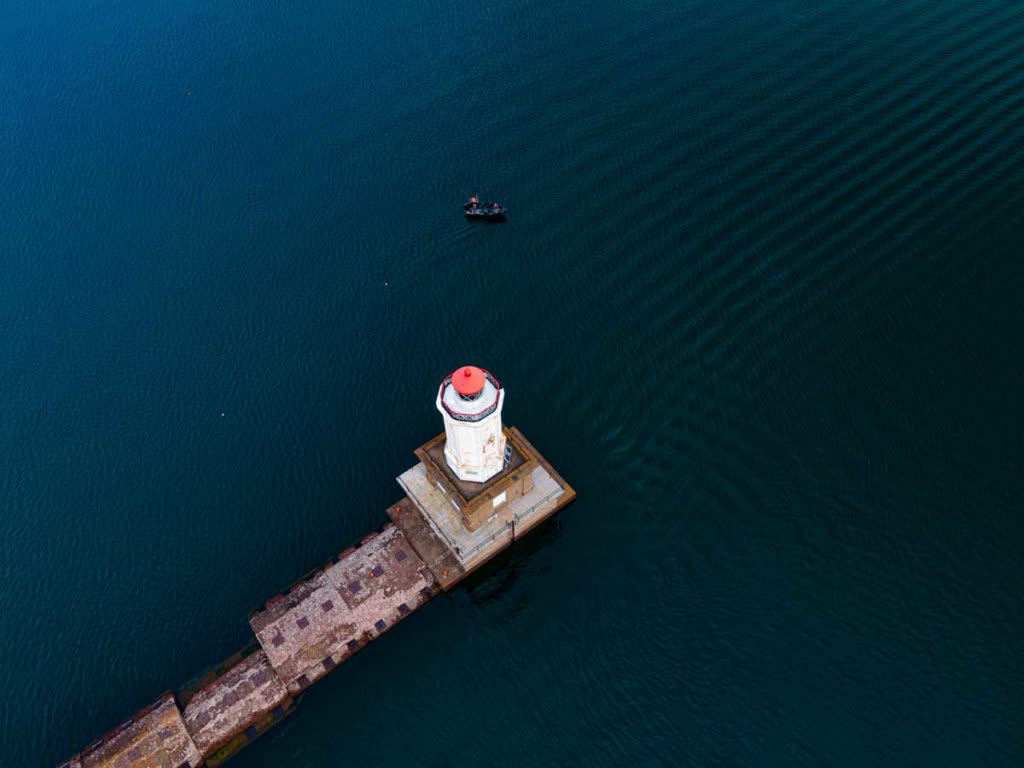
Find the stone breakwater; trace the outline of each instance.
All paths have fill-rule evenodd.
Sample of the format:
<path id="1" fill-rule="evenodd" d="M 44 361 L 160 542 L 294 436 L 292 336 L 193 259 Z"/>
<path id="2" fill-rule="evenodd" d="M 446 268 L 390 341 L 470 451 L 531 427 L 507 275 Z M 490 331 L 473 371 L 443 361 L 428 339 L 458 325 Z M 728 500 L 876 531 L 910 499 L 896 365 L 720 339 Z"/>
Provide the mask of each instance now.
<path id="1" fill-rule="evenodd" d="M 392 520 L 270 600 L 250 617 L 255 642 L 179 692 L 168 692 L 62 764 L 60 768 L 189 768 L 223 762 L 291 712 L 303 691 L 374 639 L 380 636 L 440 592 L 451 588 L 471 572 L 575 498 L 575 493 L 514 427 L 506 432 L 534 462 L 523 466 L 522 496 L 488 518 L 474 535 L 479 543 L 465 548 L 452 532 L 453 504 L 441 485 L 420 488 L 401 480 L 409 495 L 387 510 Z M 402 476 L 421 475 L 422 463 Z"/>

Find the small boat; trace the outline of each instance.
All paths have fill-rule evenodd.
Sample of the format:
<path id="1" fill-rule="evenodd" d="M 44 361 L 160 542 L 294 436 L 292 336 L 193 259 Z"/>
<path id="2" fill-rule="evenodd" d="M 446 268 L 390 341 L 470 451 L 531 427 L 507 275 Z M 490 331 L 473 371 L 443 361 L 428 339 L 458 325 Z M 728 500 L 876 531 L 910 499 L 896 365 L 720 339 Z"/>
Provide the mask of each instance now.
<path id="1" fill-rule="evenodd" d="M 474 220 L 496 222 L 505 221 L 508 209 L 504 206 L 496 202 L 480 203 L 475 195 L 470 197 L 468 202 L 464 206 L 464 215 L 467 220 Z"/>

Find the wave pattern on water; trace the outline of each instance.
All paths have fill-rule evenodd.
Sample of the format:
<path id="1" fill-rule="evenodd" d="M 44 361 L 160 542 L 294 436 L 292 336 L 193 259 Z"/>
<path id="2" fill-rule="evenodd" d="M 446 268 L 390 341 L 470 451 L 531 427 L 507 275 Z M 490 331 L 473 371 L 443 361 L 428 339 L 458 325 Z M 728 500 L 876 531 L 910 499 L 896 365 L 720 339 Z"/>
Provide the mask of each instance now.
<path id="1" fill-rule="evenodd" d="M 14 621 L 0 622 L 0 687 L 18 695 L 0 706 L 4 751 L 18 765 L 53 764 L 150 699 L 248 641 L 244 612 L 381 521 L 414 447 L 438 430 L 433 382 L 465 360 L 491 366 L 508 387 L 507 413 L 580 491 L 574 507 L 310 693 L 295 717 L 238 758 L 240 765 L 320 766 L 346 762 L 523 765 L 915 763 L 1009 765 L 1019 756 L 1022 670 L 1008 639 L 1019 634 L 1022 415 L 1019 404 L 1024 171 L 1024 8 L 1008 0 L 610 2 L 574 9 L 536 0 L 477 6 L 411 0 L 398 8 L 362 1 L 284 9 L 263 4 L 35 8 L 22 2 L 0 12 L 0 72 L 10 91 L 0 110 L 0 200 L 7 214 L 0 230 L 0 356 L 7 361 L 0 433 L 0 596 Z M 462 221 L 458 206 L 468 191 L 503 198 L 512 208 L 509 224 L 485 228 Z"/>

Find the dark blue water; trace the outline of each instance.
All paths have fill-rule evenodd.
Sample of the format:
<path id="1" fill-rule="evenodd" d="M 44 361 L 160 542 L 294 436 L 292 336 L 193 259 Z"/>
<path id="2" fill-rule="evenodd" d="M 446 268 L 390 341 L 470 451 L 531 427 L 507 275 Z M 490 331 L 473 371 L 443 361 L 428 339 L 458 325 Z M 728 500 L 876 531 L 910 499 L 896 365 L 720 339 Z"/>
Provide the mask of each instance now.
<path id="1" fill-rule="evenodd" d="M 0 13 L 0 764 L 49 766 L 248 641 L 247 611 L 375 526 L 400 493 L 392 478 L 414 462 L 411 450 L 442 428 L 432 400 L 439 377 L 466 360 L 489 366 L 507 386 L 506 421 L 518 425 L 577 488 L 580 500 L 544 529 L 356 657 L 306 696 L 296 715 L 236 758 L 238 767 L 581 765 L 1024 765 L 1023 604 L 1024 392 L 1024 7 L 1014 0 L 730 0 L 464 3 L 436 0 L 270 3 L 259 0 L 7 0 Z M 457 214 L 468 190 L 502 197 L 514 210 L 507 226 L 469 226 Z"/>

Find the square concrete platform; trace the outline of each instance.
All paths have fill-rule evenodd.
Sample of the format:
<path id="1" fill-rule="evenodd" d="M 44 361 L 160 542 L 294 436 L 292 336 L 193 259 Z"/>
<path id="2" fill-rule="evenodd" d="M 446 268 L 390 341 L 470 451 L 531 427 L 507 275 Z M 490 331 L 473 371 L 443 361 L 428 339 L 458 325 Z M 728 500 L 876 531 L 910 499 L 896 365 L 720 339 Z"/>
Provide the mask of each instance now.
<path id="1" fill-rule="evenodd" d="M 421 518 L 430 528 L 434 542 L 440 542 L 464 573 L 471 572 L 573 499 L 576 493 L 514 427 L 508 430 L 537 460 L 531 472 L 532 487 L 525 493 L 494 509 L 493 513 L 473 531 L 466 527 L 462 513 L 443 485 L 434 480 L 422 460 L 397 478 Z M 439 579 L 445 589 L 449 588 L 448 579 Z M 404 511 L 407 521 L 410 511 L 407 507 Z M 424 558 L 438 558 L 437 552 Z M 415 536 L 410 535 L 410 539 L 415 546 Z M 402 527 L 395 515 L 391 518 Z"/>

